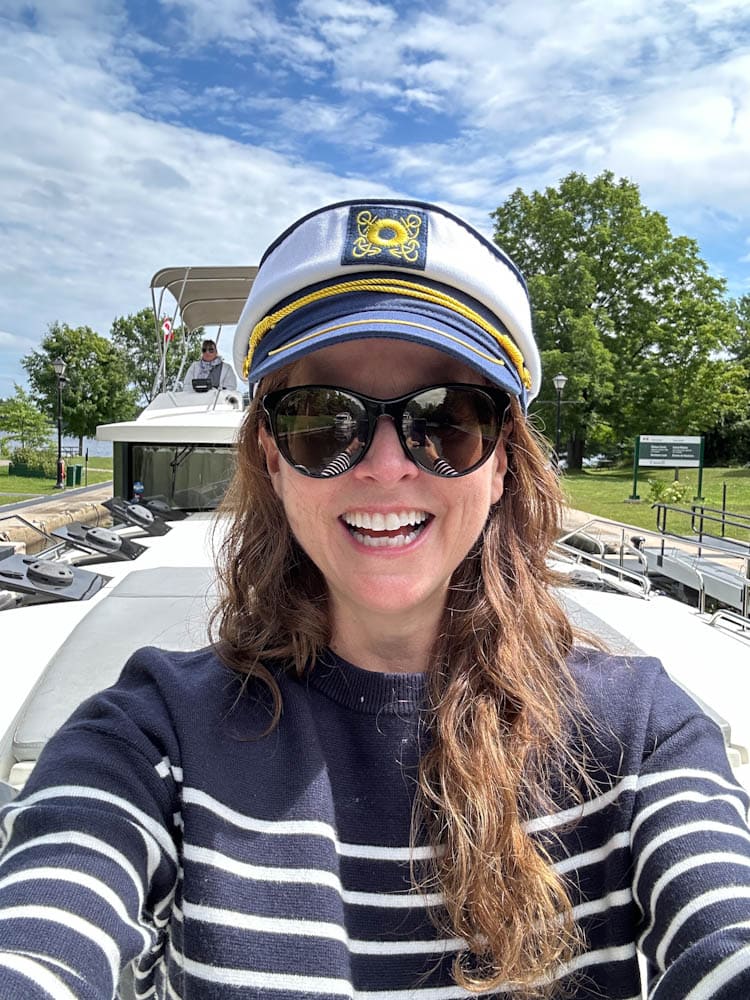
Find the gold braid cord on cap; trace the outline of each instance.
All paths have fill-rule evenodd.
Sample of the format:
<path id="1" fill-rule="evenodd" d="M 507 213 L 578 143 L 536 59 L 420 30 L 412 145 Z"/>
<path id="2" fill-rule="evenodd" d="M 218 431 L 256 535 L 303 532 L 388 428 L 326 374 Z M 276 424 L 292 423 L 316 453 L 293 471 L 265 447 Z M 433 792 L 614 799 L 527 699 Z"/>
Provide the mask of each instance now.
<path id="1" fill-rule="evenodd" d="M 307 294 L 263 318 L 253 329 L 250 335 L 247 354 L 243 364 L 243 377 L 247 380 L 254 354 L 262 338 L 279 322 L 301 308 L 334 295 L 365 291 L 396 294 L 425 301 L 443 306 L 468 319 L 490 335 L 506 353 L 517 370 L 522 383 L 529 390 L 531 386 L 531 376 L 524 363 L 523 355 L 510 337 L 500 332 L 479 314 L 461 302 L 444 293 L 419 284 L 393 278 L 369 278 L 342 282 Z"/>

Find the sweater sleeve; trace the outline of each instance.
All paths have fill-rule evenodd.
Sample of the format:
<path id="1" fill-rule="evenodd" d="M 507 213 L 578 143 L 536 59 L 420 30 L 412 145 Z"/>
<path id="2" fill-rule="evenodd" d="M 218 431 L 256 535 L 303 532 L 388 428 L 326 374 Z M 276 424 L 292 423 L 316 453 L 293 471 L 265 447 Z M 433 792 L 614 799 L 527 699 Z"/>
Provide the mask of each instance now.
<path id="1" fill-rule="evenodd" d="M 126 667 L 117 685 L 86 702 L 50 741 L 41 756 L 23 793 L 0 812 L 0 995 L 5 1000 L 103 1000 L 114 997 L 122 968 L 137 959 L 150 970 L 158 966 L 177 879 L 180 817 L 177 783 L 180 773 L 169 716 L 149 672 L 137 654 Z M 151 988 L 147 978 L 139 980 L 139 992 Z"/>
<path id="2" fill-rule="evenodd" d="M 639 946 L 647 959 L 652 1000 L 746 1000 L 750 995 L 750 831 L 748 827 L 748 797 L 733 778 L 719 728 L 662 673 L 657 681 L 645 757 L 637 785 L 631 834 L 633 895 L 642 915 Z"/>
<path id="3" fill-rule="evenodd" d="M 223 362 L 222 365 L 220 387 L 227 390 L 235 390 L 237 387 L 237 378 L 231 366 L 227 362 Z"/>

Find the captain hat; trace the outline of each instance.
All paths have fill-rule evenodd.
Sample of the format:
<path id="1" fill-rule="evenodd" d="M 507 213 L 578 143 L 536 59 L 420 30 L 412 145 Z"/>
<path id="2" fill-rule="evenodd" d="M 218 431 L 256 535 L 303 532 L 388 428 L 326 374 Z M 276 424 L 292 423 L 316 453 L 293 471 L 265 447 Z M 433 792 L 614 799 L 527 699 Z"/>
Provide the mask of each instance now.
<path id="1" fill-rule="evenodd" d="M 439 206 L 422 202 L 378 199 L 341 202 L 318 209 L 295 222 L 267 248 L 236 328 L 234 347 L 235 368 L 252 383 L 309 353 L 345 340 L 368 338 L 404 339 L 433 347 L 462 361 L 495 384 L 518 397 L 523 409 L 538 394 L 541 376 L 539 354 L 533 337 L 528 292 L 522 275 L 506 254 L 464 221 Z"/>

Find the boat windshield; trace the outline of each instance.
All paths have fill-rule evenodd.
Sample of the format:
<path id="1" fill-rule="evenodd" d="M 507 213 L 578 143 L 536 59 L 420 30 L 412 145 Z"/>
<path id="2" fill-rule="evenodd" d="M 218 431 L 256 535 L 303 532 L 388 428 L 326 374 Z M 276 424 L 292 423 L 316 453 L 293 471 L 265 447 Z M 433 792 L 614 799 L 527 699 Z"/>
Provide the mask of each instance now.
<path id="1" fill-rule="evenodd" d="M 132 480 L 142 485 L 145 496 L 164 500 L 170 507 L 190 511 L 215 509 L 223 498 L 234 470 L 234 450 L 226 446 L 131 444 Z"/>

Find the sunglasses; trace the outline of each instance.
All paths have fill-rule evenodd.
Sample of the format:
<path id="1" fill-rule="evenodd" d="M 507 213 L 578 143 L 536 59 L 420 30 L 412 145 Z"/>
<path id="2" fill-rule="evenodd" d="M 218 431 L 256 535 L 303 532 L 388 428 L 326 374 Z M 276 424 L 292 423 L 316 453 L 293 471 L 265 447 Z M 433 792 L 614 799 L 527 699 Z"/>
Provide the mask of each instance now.
<path id="1" fill-rule="evenodd" d="M 510 395 L 496 387 L 457 383 L 431 386 L 393 399 L 377 399 L 335 386 L 313 385 L 284 388 L 264 394 L 261 402 L 270 431 L 284 459 L 300 473 L 315 478 L 326 478 L 344 473 L 361 461 L 372 443 L 378 418 L 384 414 L 392 418 L 404 453 L 422 470 L 437 476 L 459 476 L 468 474 L 483 464 L 494 451 L 510 402 Z"/>
<path id="2" fill-rule="evenodd" d="M 202 353 L 215 353 L 217 349 L 214 345 L 209 347 L 203 347 L 202 349 Z"/>

